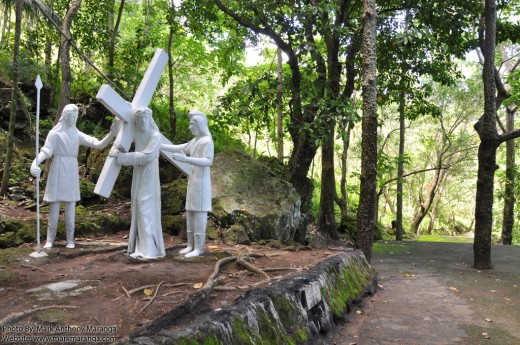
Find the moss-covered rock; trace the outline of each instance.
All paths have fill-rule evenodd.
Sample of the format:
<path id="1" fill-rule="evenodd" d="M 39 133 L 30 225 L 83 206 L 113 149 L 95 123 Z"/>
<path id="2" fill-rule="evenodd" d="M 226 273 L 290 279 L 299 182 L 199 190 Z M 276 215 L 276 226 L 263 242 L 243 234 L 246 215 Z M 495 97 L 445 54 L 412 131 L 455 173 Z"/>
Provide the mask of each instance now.
<path id="1" fill-rule="evenodd" d="M 184 216 L 180 215 L 162 215 L 161 220 L 163 231 L 169 234 L 179 236 L 186 239 L 186 220 Z"/>
<path id="2" fill-rule="evenodd" d="M 161 186 L 161 210 L 163 215 L 177 215 L 184 212 L 185 208 L 187 187 L 187 179 L 180 179 L 167 183 L 163 183 Z"/>
<path id="3" fill-rule="evenodd" d="M 24 223 L 19 221 L 7 220 L 9 219 L 0 221 L 0 248 L 7 248 L 14 247 L 27 242 L 31 242 L 36 240 L 36 226 L 32 222 Z"/>
<path id="4" fill-rule="evenodd" d="M 291 185 L 265 164 L 240 152 L 236 151 L 216 154 L 212 168 L 213 206 L 212 217 L 219 226 L 226 228 L 238 223 L 244 227 L 250 240 L 254 241 L 262 239 L 276 239 L 286 242 L 298 238 L 303 238 L 299 232 L 301 230 L 302 216 L 300 212 L 300 197 Z"/>

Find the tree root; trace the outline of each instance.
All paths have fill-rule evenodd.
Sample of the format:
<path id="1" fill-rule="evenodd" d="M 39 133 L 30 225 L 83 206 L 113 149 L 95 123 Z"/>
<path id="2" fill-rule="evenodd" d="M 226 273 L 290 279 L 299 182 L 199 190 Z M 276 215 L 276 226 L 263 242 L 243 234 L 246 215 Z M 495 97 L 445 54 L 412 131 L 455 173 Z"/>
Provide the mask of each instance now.
<path id="1" fill-rule="evenodd" d="M 164 282 L 160 282 L 157 286 L 154 293 L 153 297 L 148 302 L 139 312 L 138 314 L 142 313 L 144 310 L 145 309 L 153 302 L 157 295 L 160 287 Z"/>
<path id="2" fill-rule="evenodd" d="M 244 258 L 240 257 L 237 258 L 237 263 L 250 271 L 264 276 L 265 278 L 266 276 L 266 281 L 268 281 L 271 279 L 267 273 L 261 269 L 250 263 L 244 260 Z"/>
<path id="3" fill-rule="evenodd" d="M 39 267 L 23 264 L 22 263 L 19 267 L 29 268 L 33 270 L 33 271 L 35 270 L 39 270 L 46 273 L 53 273 L 49 271 Z"/>

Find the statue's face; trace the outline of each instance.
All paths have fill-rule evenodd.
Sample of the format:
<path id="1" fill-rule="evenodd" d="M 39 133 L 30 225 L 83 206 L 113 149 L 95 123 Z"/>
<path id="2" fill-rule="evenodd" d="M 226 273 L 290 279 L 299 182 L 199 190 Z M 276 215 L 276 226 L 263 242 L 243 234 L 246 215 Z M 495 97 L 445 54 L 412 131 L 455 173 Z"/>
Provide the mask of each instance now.
<path id="1" fill-rule="evenodd" d="M 189 129 L 194 136 L 196 136 L 198 135 L 200 131 L 197 122 L 193 119 L 191 119 L 190 122 Z"/>
<path id="2" fill-rule="evenodd" d="M 136 124 L 137 128 L 145 132 L 149 130 L 149 123 L 147 118 L 146 113 L 141 113 L 136 116 Z"/>
<path id="3" fill-rule="evenodd" d="M 78 111 L 76 110 L 68 112 L 63 121 L 64 123 L 67 127 L 74 127 L 76 124 L 78 116 Z"/>

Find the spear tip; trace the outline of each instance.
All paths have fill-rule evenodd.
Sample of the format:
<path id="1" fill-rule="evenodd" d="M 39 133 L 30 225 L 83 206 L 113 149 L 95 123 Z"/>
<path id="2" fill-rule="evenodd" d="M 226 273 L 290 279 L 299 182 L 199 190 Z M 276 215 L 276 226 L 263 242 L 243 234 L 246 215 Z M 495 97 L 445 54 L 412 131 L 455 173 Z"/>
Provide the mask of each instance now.
<path id="1" fill-rule="evenodd" d="M 40 90 L 41 89 L 43 85 L 39 74 L 36 79 L 35 85 L 38 90 Z"/>

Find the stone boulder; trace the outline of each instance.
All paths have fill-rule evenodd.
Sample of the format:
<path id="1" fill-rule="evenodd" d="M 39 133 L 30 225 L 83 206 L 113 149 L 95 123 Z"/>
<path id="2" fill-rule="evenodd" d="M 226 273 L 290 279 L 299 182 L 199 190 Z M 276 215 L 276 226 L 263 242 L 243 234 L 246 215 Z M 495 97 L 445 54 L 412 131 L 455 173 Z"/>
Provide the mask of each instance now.
<path id="1" fill-rule="evenodd" d="M 236 151 L 219 153 L 215 156 L 212 169 L 213 211 L 211 215 L 213 220 L 219 227 L 228 229 L 235 225 L 242 225 L 234 228 L 243 229 L 251 241 L 274 239 L 286 242 L 295 240 L 300 241 L 304 236 L 303 218 L 300 211 L 301 201 L 299 196 L 291 184 L 283 179 L 265 164 L 242 153 Z"/>

